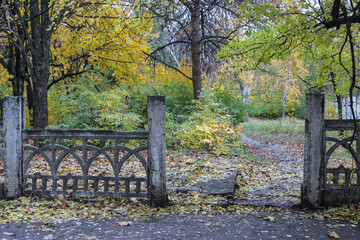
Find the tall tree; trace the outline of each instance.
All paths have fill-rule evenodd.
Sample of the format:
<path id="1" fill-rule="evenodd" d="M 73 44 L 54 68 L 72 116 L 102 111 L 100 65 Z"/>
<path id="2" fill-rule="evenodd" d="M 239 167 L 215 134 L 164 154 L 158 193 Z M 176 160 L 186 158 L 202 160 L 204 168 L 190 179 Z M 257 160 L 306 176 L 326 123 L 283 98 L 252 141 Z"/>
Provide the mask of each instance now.
<path id="1" fill-rule="evenodd" d="M 144 30 L 139 23 L 141 20 L 139 15 L 134 16 L 134 12 L 125 2 L 120 2 L 116 5 L 101 1 L 85 2 L 81 1 L 17 0 L 1 0 L 0 45 L 2 52 L 0 56 L 0 64 L 10 73 L 13 90 L 13 94 L 18 96 L 23 95 L 26 82 L 28 102 L 33 109 L 33 127 L 38 128 L 45 128 L 48 123 L 48 105 L 47 100 L 49 87 L 67 78 L 80 75 L 91 65 L 97 65 L 99 70 L 105 65 L 113 66 L 115 62 L 130 65 L 139 54 L 125 53 L 130 49 L 136 49 L 139 45 L 132 45 L 144 36 L 129 36 L 130 32 L 134 34 Z M 148 48 L 139 48 L 140 53 Z M 136 23 L 129 20 L 137 18 Z M 116 51 L 121 46 L 122 51 Z"/>
<path id="2" fill-rule="evenodd" d="M 216 54 L 222 45 L 227 43 L 227 40 L 233 36 L 234 32 L 238 29 L 238 25 L 235 19 L 237 15 L 236 10 L 240 1 L 216 0 L 192 0 L 184 1 L 178 0 L 172 1 L 154 1 L 148 2 L 144 1 L 143 4 L 153 15 L 156 21 L 160 26 L 162 33 L 162 37 L 153 40 L 154 51 L 146 54 L 154 59 L 179 72 L 192 81 L 194 94 L 194 99 L 198 98 L 202 88 L 202 75 L 206 72 L 209 76 L 216 68 Z M 191 64 L 192 72 L 191 77 L 179 68 L 179 61 Z"/>
<path id="3" fill-rule="evenodd" d="M 0 61 L 3 67 L 7 69 L 12 76 L 13 94 L 18 96 L 23 94 L 25 82 L 27 81 L 33 104 L 33 114 L 37 116 L 34 120 L 34 127 L 45 127 L 47 124 L 47 85 L 50 72 L 50 44 L 52 33 L 50 15 L 49 9 L 51 9 L 50 1 L 44 0 L 41 1 L 35 0 L 26 1 L 14 0 L 7 1 L 3 0 L 0 9 L 2 16 L 0 27 L 1 47 L 3 51 Z"/>

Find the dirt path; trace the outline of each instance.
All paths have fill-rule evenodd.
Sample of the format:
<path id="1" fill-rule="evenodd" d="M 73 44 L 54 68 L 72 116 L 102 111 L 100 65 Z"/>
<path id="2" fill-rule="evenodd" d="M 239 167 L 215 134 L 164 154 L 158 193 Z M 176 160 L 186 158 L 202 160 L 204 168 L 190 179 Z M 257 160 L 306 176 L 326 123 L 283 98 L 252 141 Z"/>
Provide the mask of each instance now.
<path id="1" fill-rule="evenodd" d="M 255 161 L 263 166 L 264 170 L 261 175 L 257 176 L 260 180 L 248 183 L 248 186 L 242 189 L 244 198 L 239 200 L 237 203 L 256 205 L 273 205 L 281 207 L 290 208 L 292 205 L 300 203 L 300 190 L 303 174 L 303 157 L 301 147 L 297 146 L 290 142 L 285 144 L 267 143 L 261 142 L 244 135 L 242 139 L 247 145 L 246 150 L 259 158 Z"/>

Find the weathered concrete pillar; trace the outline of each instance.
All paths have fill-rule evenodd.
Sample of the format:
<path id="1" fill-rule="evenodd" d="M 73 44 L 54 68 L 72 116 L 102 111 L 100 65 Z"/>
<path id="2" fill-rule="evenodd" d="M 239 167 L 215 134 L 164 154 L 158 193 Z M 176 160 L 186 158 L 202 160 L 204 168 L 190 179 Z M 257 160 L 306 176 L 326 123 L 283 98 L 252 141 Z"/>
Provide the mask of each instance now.
<path id="1" fill-rule="evenodd" d="M 168 198 L 166 190 L 166 133 L 165 126 L 166 122 L 165 117 L 165 96 L 148 96 L 148 125 L 149 129 L 148 150 L 148 189 L 150 206 L 155 207 L 165 207 L 168 202 Z"/>
<path id="2" fill-rule="evenodd" d="M 316 208 L 321 205 L 321 188 L 322 188 L 324 179 L 323 172 L 325 156 L 326 139 L 324 125 L 324 94 L 307 94 L 306 99 L 305 131 L 304 156 L 304 176 L 301 195 L 302 205 L 307 207 Z"/>
<path id="3" fill-rule="evenodd" d="M 22 186 L 23 180 L 22 176 L 23 142 L 22 132 L 25 126 L 25 102 L 24 97 L 5 97 L 3 101 L 3 114 L 4 136 L 4 156 L 5 174 L 5 178 L 4 189 L 6 198 L 11 199 L 19 197 L 22 193 Z"/>

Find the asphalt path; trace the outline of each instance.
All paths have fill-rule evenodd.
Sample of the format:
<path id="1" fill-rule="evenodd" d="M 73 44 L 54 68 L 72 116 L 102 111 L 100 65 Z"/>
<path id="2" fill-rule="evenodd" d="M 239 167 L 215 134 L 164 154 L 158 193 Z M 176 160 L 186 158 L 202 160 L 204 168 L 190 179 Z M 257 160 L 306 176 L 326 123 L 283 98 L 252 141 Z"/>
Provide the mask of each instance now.
<path id="1" fill-rule="evenodd" d="M 224 214 L 211 216 L 205 215 L 189 215 L 185 216 L 175 215 L 169 215 L 138 220 L 126 217 L 122 217 L 110 219 L 84 219 L 55 224 L 29 223 L 13 223 L 0 225 L 0 239 L 87 239 L 91 240 L 100 239 L 214 239 L 218 240 L 235 239 L 314 239 L 334 239 L 327 235 L 334 231 L 341 239 L 356 240 L 360 239 L 360 227 L 352 223 L 346 223 L 323 219 L 311 219 L 300 213 L 289 211 L 282 212 L 253 214 L 249 215 L 241 214 Z"/>

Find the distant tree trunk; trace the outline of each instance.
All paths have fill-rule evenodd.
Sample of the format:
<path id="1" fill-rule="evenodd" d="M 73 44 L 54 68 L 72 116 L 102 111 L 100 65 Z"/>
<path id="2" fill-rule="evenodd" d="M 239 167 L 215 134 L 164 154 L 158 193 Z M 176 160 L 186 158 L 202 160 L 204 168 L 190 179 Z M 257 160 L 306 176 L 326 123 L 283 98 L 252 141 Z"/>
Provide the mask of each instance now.
<path id="1" fill-rule="evenodd" d="M 290 85 L 290 64 L 288 67 L 287 74 L 287 78 L 285 90 L 283 101 L 282 118 L 283 122 L 285 120 L 286 112 L 287 101 L 289 85 Z"/>
<path id="2" fill-rule="evenodd" d="M 337 85 L 335 81 L 335 75 L 332 71 L 330 74 L 331 78 L 332 86 L 333 84 L 334 93 L 336 97 L 337 106 L 338 110 L 338 117 L 339 119 L 343 119 L 343 109 L 341 96 L 337 93 Z"/>
<path id="3" fill-rule="evenodd" d="M 198 99 L 202 89 L 201 63 L 201 57 L 200 59 L 201 54 L 200 43 L 200 27 L 201 23 L 200 10 L 200 2 L 201 1 L 197 0 L 192 2 L 192 5 L 193 6 L 189 7 L 191 14 L 191 45 L 192 67 L 192 78 L 194 97 L 196 99 Z"/>
<path id="4" fill-rule="evenodd" d="M 238 82 L 240 86 L 240 89 L 241 95 L 243 98 L 243 102 L 245 106 L 245 113 L 244 120 L 245 122 L 249 120 L 249 117 L 247 109 L 249 104 L 251 93 L 252 87 L 252 83 L 253 79 L 251 79 L 249 84 L 248 85 L 244 84 L 239 80 Z"/>

